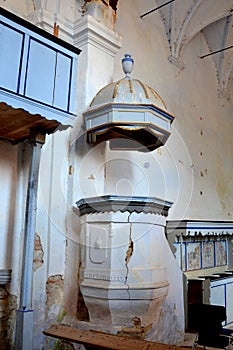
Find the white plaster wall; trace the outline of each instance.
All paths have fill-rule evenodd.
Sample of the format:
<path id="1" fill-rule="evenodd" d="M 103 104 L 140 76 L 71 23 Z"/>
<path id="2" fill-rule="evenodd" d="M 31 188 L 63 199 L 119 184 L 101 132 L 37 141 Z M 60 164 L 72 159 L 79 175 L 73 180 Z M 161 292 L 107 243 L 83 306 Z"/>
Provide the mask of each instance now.
<path id="1" fill-rule="evenodd" d="M 163 239 L 160 243 L 160 250 L 165 254 L 161 254 L 162 258 L 161 264 L 166 267 L 167 273 L 167 278 L 170 286 L 168 291 L 168 295 L 162 307 L 158 326 L 156 330 L 156 335 L 159 342 L 165 342 L 169 344 L 175 344 L 183 339 L 185 327 L 184 322 L 185 322 L 184 315 L 184 297 L 182 288 L 183 284 L 183 275 L 174 257 L 167 240 Z"/>
<path id="2" fill-rule="evenodd" d="M 163 26 L 158 12 L 143 19 L 139 17 L 146 9 L 154 7 L 154 1 L 119 0 L 116 28 L 123 36 L 122 47 L 115 58 L 94 45 L 90 48 L 83 46 L 78 68 L 78 116 L 74 124 L 74 128 L 48 137 L 42 152 L 37 224 L 37 232 L 40 236 L 44 254 L 44 264 L 35 272 L 34 294 L 37 307 L 35 311 L 37 330 L 35 336 L 39 343 L 43 344 L 41 333 L 45 318 L 45 285 L 47 277 L 56 274 L 65 275 L 66 285 L 65 298 L 70 312 L 74 307 L 77 293 L 76 276 L 79 259 L 78 248 L 79 221 L 72 211 L 72 206 L 79 198 L 107 194 L 155 196 L 174 201 L 169 219 L 198 219 L 231 220 L 233 216 L 232 190 L 233 186 L 232 168 L 233 164 L 232 153 L 233 148 L 232 131 L 233 122 L 231 113 L 233 105 L 232 98 L 228 101 L 217 97 L 217 84 L 214 65 L 211 59 L 201 60 L 197 57 L 208 49 L 200 34 L 186 47 L 183 58 L 185 69 L 181 71 L 167 61 L 169 52 Z M 93 148 L 85 143 L 81 114 L 101 87 L 113 80 L 121 79 L 122 75 L 120 60 L 126 52 L 132 54 L 135 60 L 133 76 L 140 79 L 157 90 L 166 103 L 169 111 L 176 116 L 172 129 L 172 135 L 164 147 L 149 154 L 110 151 L 107 145 L 103 144 Z M 1 144 L 0 150 L 1 170 L 0 175 L 2 186 L 0 193 L 4 207 L 0 207 L 2 243 L 0 249 L 0 267 L 13 267 L 13 280 L 10 289 L 18 295 L 19 283 L 20 242 L 23 218 L 23 207 L 19 208 L 12 252 L 12 263 L 4 248 L 11 242 L 9 234 L 12 230 L 13 201 L 16 177 L 16 147 Z M 44 1 L 42 5 L 55 17 L 56 13 L 63 18 L 62 25 L 70 29 L 70 21 L 81 17 L 81 1 L 60 1 L 59 10 L 57 1 Z M 24 17 L 28 16 L 33 10 L 33 1 L 0 0 L 0 5 Z M 181 278 L 172 256 L 169 252 L 164 262 L 167 266 L 168 278 L 171 284 L 182 283 Z M 182 297 L 177 301 L 174 290 L 170 288 L 164 312 L 173 305 L 174 316 L 178 317 L 176 311 L 182 308 Z M 19 206 L 25 199 L 25 182 L 27 171 L 26 166 L 21 169 L 21 183 L 17 191 Z"/>
<path id="3" fill-rule="evenodd" d="M 33 1 L 23 1 L 5 0 L 0 0 L 0 6 L 7 9 L 8 10 L 23 17 L 26 16 L 27 12 L 33 10 Z"/>
<path id="4" fill-rule="evenodd" d="M 54 15 L 54 20 L 57 21 L 57 15 L 60 15 L 65 18 L 69 20 L 73 20 L 78 17 L 79 17 L 81 13 L 82 1 L 80 0 L 40 0 L 0 0 L 0 6 L 18 15 L 26 18 L 31 12 L 42 9 L 46 10 Z"/>
<path id="5" fill-rule="evenodd" d="M 152 339 L 163 343 L 174 344 L 182 340 L 184 335 L 184 304 L 182 288 L 183 284 L 183 278 L 182 273 L 171 251 L 168 243 L 165 237 L 164 230 L 165 218 L 161 216 L 148 214 L 143 214 L 132 213 L 130 219 L 132 223 L 132 239 L 134 242 L 134 250 L 133 255 L 129 264 L 135 264 L 139 267 L 146 268 L 145 261 L 150 258 L 151 265 L 154 269 L 155 272 L 158 267 L 164 267 L 166 272 L 166 278 L 169 284 L 168 294 L 162 306 L 162 310 L 160 312 L 159 320 Z M 143 251 L 141 243 L 144 240 L 148 242 L 148 246 L 144 243 Z"/>
<path id="6" fill-rule="evenodd" d="M 1 182 L 0 201 L 1 204 L 0 209 L 0 235 L 1 239 L 0 250 L 0 269 L 8 269 L 12 267 L 12 253 L 11 248 L 14 237 L 13 238 L 14 231 L 16 204 L 17 173 L 17 146 L 12 146 L 5 142 L 0 142 L 0 184 Z"/>
<path id="7" fill-rule="evenodd" d="M 168 218 L 179 219 L 202 219 L 231 220 L 233 215 L 233 205 L 231 200 L 232 188 L 232 152 L 233 148 L 232 133 L 232 119 L 231 115 L 232 101 L 218 98 L 217 91 L 217 81 L 213 60 L 209 59 L 202 60 L 197 57 L 208 49 L 202 36 L 198 35 L 189 43 L 184 52 L 183 61 L 186 67 L 181 71 L 175 66 L 168 62 L 169 53 L 163 25 L 158 11 L 140 20 L 141 14 L 154 7 L 137 0 L 130 0 L 126 2 L 120 1 L 118 5 L 118 13 L 116 25 L 116 30 L 123 34 L 122 47 L 119 51 L 115 61 L 115 68 L 114 81 L 122 77 L 120 60 L 125 53 L 131 53 L 135 60 L 135 66 L 132 76 L 140 79 L 153 87 L 164 99 L 170 113 L 177 117 L 172 125 L 172 134 L 166 145 L 160 150 L 144 156 L 147 160 L 159 159 L 164 177 L 163 181 L 166 185 L 166 198 L 175 202 Z M 152 179 L 159 175 L 153 165 L 146 170 L 152 194 L 157 192 L 156 184 Z M 140 156 L 136 153 L 130 156 L 129 163 L 139 162 Z"/>
<path id="8" fill-rule="evenodd" d="M 64 271 L 64 257 L 66 233 L 66 212 L 68 209 L 67 198 L 67 177 L 69 169 L 68 164 L 69 134 L 68 130 L 62 132 L 58 131 L 53 134 L 46 137 L 46 142 L 42 149 L 40 169 L 39 188 L 38 193 L 39 197 L 38 216 L 37 223 L 38 235 L 46 233 L 45 237 L 47 246 L 48 260 L 47 272 L 48 276 L 58 274 Z"/>
<path id="9" fill-rule="evenodd" d="M 76 150 L 76 142 L 71 143 L 70 137 L 71 129 L 64 131 L 58 131 L 53 134 L 46 137 L 46 142 L 42 149 L 39 183 L 36 233 L 40 236 L 43 253 L 43 263 L 34 273 L 34 337 L 35 349 L 40 349 L 44 346 L 45 338 L 42 333 L 48 323 L 56 321 L 61 322 L 66 313 L 75 318 L 77 311 L 77 274 L 79 262 L 79 242 L 78 238 L 79 230 L 79 223 L 76 215 L 73 211 L 74 200 L 77 200 L 77 192 L 73 193 L 73 189 L 76 188 L 74 178 L 77 173 L 76 162 L 73 155 Z M 60 276 L 64 283 L 62 302 L 56 300 L 56 293 L 54 293 L 54 304 L 48 308 L 47 304 L 48 296 L 46 293 L 46 283 L 52 276 Z"/>
<path id="10" fill-rule="evenodd" d="M 0 173 L 1 183 L 0 198 L 2 204 L 0 210 L 0 229 L 1 233 L 0 256 L 0 269 L 12 269 L 12 276 L 11 283 L 7 285 L 9 292 L 15 296 L 19 296 L 21 272 L 22 250 L 23 241 L 24 215 L 26 200 L 27 177 L 29 168 L 29 150 L 26 145 L 22 144 L 17 146 L 6 142 L 0 142 Z"/>
<path id="11" fill-rule="evenodd" d="M 13 226 L 13 220 L 15 193 L 16 167 L 12 167 L 12 164 L 16 164 L 15 160 L 17 159 L 17 149 L 12 146 L 9 150 L 9 144 L 2 142 L 0 144 L 0 166 L 1 170 L 0 175 L 0 183 L 5 185 L 1 189 L 0 196 L 1 200 L 0 215 L 1 218 L 0 223 L 1 238 L 0 253 L 0 269 L 9 268 L 10 263 L 8 255 L 10 253 L 9 249 L 12 243 L 11 239 Z M 13 200 L 13 206 L 11 203 Z M 10 242 L 8 241 L 10 238 Z"/>

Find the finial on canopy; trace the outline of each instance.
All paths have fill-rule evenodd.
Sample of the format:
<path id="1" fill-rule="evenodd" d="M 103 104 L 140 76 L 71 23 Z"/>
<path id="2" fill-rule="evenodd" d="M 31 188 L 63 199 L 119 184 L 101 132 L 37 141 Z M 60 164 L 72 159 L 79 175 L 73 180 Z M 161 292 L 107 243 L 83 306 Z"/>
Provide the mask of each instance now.
<path id="1" fill-rule="evenodd" d="M 122 60 L 122 68 L 125 74 L 126 79 L 127 78 L 130 78 L 130 75 L 133 69 L 134 61 L 130 54 L 125 54 L 123 59 Z"/>

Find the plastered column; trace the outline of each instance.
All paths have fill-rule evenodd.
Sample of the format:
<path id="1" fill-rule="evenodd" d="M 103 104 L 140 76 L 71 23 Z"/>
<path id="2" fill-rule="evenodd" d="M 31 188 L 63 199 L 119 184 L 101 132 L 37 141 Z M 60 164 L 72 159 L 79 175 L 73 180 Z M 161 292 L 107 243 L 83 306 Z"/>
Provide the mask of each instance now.
<path id="1" fill-rule="evenodd" d="M 104 86 L 112 81 L 114 62 L 114 58 L 121 46 L 121 35 L 117 33 L 92 16 L 87 14 L 76 21 L 74 29 L 74 45 L 80 48 L 82 51 L 79 58 L 78 80 L 77 93 L 77 105 L 83 108 L 87 108 L 95 94 Z"/>

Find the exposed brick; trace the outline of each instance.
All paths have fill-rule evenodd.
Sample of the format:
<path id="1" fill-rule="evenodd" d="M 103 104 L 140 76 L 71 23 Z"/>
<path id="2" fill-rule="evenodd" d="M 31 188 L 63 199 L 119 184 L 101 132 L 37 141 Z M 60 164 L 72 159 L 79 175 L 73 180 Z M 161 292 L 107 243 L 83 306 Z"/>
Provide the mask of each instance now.
<path id="1" fill-rule="evenodd" d="M 116 19 L 116 6 L 117 2 L 116 1 L 104 0 L 85 0 L 83 7 L 83 12 L 95 17 L 97 19 L 104 23 L 107 27 L 109 27 L 113 29 Z"/>
<path id="2" fill-rule="evenodd" d="M 64 283 L 63 276 L 61 275 L 54 275 L 49 277 L 46 283 L 46 299 L 47 315 L 47 319 L 53 321 L 57 320 L 60 316 L 62 312 L 63 308 L 64 300 L 63 302 L 64 287 Z"/>
<path id="3" fill-rule="evenodd" d="M 44 262 L 43 257 L 44 259 L 44 253 L 43 248 L 41 242 L 40 236 L 36 233 L 35 236 L 34 251 L 33 270 L 35 271 L 42 266 Z"/>
<path id="4" fill-rule="evenodd" d="M 84 301 L 83 295 L 82 294 L 80 290 L 79 291 L 77 301 L 77 318 L 82 321 L 89 321 L 89 317 L 88 310 Z"/>
<path id="5" fill-rule="evenodd" d="M 12 348 L 13 348 L 14 330 L 15 318 L 16 316 L 17 300 L 16 296 L 9 294 L 5 287 L 6 286 L 0 286 L 0 349 L 3 350 L 8 350 Z"/>

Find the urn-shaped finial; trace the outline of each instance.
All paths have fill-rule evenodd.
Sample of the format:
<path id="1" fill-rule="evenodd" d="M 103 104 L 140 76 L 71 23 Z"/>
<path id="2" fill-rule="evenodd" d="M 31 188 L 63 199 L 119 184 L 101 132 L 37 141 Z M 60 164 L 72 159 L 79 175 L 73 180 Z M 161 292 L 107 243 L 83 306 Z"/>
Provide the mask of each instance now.
<path id="1" fill-rule="evenodd" d="M 125 54 L 123 59 L 122 60 L 122 67 L 124 72 L 126 76 L 126 78 L 129 78 L 130 77 L 130 73 L 131 73 L 133 69 L 134 61 L 130 54 Z"/>

